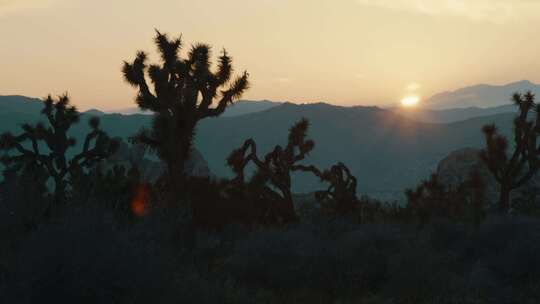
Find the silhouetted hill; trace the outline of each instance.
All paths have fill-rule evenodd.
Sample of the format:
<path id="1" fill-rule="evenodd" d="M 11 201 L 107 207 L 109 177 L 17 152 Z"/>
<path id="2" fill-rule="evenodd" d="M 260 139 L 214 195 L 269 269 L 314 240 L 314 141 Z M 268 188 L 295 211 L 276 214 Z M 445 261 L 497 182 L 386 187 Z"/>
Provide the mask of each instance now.
<path id="1" fill-rule="evenodd" d="M 514 92 L 520 92 L 531 91 L 537 95 L 540 95 L 540 86 L 524 79 L 523 81 L 516 82 L 500 86 L 483 84 L 464 88 L 455 91 L 439 93 L 428 99 L 423 103 L 426 108 L 437 109 L 465 108 L 472 107 L 476 107 L 485 108 L 511 104 L 510 98 Z"/>
<path id="2" fill-rule="evenodd" d="M 38 112 L 42 109 L 42 104 L 40 99 L 36 98 L 32 98 L 23 96 L 16 95 L 0 96 L 0 113 L 15 113 L 30 114 Z"/>
<path id="3" fill-rule="evenodd" d="M 401 194 L 403 189 L 417 184 L 419 180 L 425 178 L 436 169 L 437 163 L 450 152 L 463 147 L 482 147 L 483 139 L 480 129 L 485 123 L 496 122 L 504 130 L 509 128 L 513 115 L 507 114 L 481 117 L 451 124 L 437 124 L 419 123 L 389 111 L 374 107 L 339 107 L 326 104 L 311 104 L 303 105 L 285 104 L 263 112 L 232 118 L 218 118 L 204 121 L 198 131 L 197 146 L 204 154 L 209 163 L 212 172 L 220 176 L 230 174 L 223 161 L 231 150 L 241 145 L 245 138 L 253 137 L 258 144 L 258 150 L 261 154 L 268 151 L 276 144 L 285 142 L 288 128 L 294 122 L 302 117 L 309 118 L 312 125 L 308 134 L 316 141 L 316 146 L 307 162 L 323 167 L 328 167 L 338 161 L 342 161 L 350 167 L 359 180 L 359 192 L 374 194 L 380 197 L 394 197 Z M 316 185 L 315 179 L 300 178 L 296 186 L 297 191 L 312 191 Z"/>
<path id="4" fill-rule="evenodd" d="M 512 113 L 516 111 L 516 107 L 512 104 L 505 105 L 487 108 L 472 107 L 447 109 L 441 110 L 435 110 L 420 108 L 406 108 L 400 107 L 391 109 L 396 113 L 420 122 L 435 123 L 449 123 L 461 121 L 477 117 L 488 116 L 504 113 Z"/>
<path id="5" fill-rule="evenodd" d="M 269 101 L 268 100 L 256 101 L 241 100 L 226 109 L 225 113 L 223 113 L 223 117 L 231 117 L 236 116 L 258 112 L 266 110 L 282 104 L 281 102 Z M 136 107 L 129 108 L 115 111 L 112 112 L 116 113 L 128 115 L 139 114 L 152 114 L 151 112 L 143 111 Z"/>
<path id="6" fill-rule="evenodd" d="M 205 119 L 197 128 L 196 147 L 207 161 L 211 172 L 218 176 L 229 176 L 232 172 L 225 166 L 225 160 L 231 151 L 241 145 L 245 139 L 252 137 L 257 142 L 260 155 L 267 152 L 277 144 L 285 144 L 289 127 L 302 117 L 308 118 L 312 125 L 309 131 L 309 136 L 316 141 L 316 147 L 306 162 L 325 168 L 339 161 L 349 166 L 358 179 L 359 191 L 383 198 L 394 198 L 401 197 L 404 188 L 413 186 L 436 170 L 437 163 L 452 151 L 465 147 L 480 148 L 483 144 L 483 139 L 480 129 L 484 124 L 496 122 L 504 133 L 510 133 L 513 114 L 507 113 L 480 117 L 448 124 L 434 124 L 418 122 L 388 110 L 375 107 L 340 107 L 322 103 L 299 105 L 287 103 L 263 111 L 239 116 Z M 149 124 L 151 117 L 147 115 L 134 115 L 106 114 L 101 116 L 102 127 L 111 135 L 126 138 L 134 133 L 141 127 Z M 26 106 L 35 106 L 35 111 L 23 111 L 8 106 L 9 112 L 0 112 L 0 131 L 18 131 L 18 125 L 25 122 L 35 122 L 43 119 L 39 113 L 41 107 L 38 103 Z M 318 188 L 317 180 L 303 176 L 295 180 L 295 192 L 308 192 Z M 80 140 L 87 130 L 87 120 L 91 115 L 83 114 L 81 123 L 74 128 L 73 133 Z M 0 97 L 0 108 L 3 101 Z"/>
<path id="7" fill-rule="evenodd" d="M 227 108 L 223 116 L 227 117 L 231 117 L 264 111 L 283 104 L 281 102 L 277 102 L 265 100 L 259 101 L 252 101 L 242 100 L 237 102 L 231 106 Z"/>
<path id="8" fill-rule="evenodd" d="M 96 109 L 90 109 L 84 112 L 84 113 L 88 115 L 101 116 L 105 115 L 106 113 Z"/>

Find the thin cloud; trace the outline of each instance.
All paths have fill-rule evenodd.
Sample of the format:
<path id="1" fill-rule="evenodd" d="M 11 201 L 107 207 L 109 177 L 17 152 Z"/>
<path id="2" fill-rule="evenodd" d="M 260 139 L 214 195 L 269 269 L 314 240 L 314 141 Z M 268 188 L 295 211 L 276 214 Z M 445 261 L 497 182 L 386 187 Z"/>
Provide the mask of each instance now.
<path id="1" fill-rule="evenodd" d="M 359 4 L 365 6 L 385 8 L 394 10 L 405 11 L 428 15 L 440 15 L 464 17 L 469 19 L 478 21 L 503 22 L 514 20 L 521 18 L 531 18 L 540 15 L 540 1 L 534 0 L 355 0 Z"/>
<path id="2" fill-rule="evenodd" d="M 279 78 L 275 78 L 274 81 L 275 82 L 283 84 L 291 83 L 293 80 L 294 82 L 294 80 L 288 77 L 277 77 Z"/>
<path id="3" fill-rule="evenodd" d="M 411 83 L 407 86 L 407 90 L 412 92 L 415 91 L 419 90 L 421 87 L 421 85 L 415 82 L 412 83 Z"/>
<path id="4" fill-rule="evenodd" d="M 0 0 L 0 16 L 5 14 L 14 12 L 27 9 L 46 8 L 53 4 L 57 0 Z"/>

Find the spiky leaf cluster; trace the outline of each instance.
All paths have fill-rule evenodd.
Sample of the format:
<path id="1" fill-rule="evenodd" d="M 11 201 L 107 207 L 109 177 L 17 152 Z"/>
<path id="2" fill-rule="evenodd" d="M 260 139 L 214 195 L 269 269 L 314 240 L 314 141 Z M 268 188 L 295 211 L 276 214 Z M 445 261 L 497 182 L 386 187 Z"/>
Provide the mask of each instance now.
<path id="1" fill-rule="evenodd" d="M 484 126 L 482 130 L 485 138 L 486 146 L 480 153 L 480 157 L 486 164 L 488 168 L 494 177 L 500 184 L 503 192 L 508 192 L 525 184 L 538 171 L 540 148 L 537 143 L 537 139 L 540 134 L 540 106 L 535 103 L 535 97 L 530 91 L 523 95 L 518 93 L 514 94 L 512 98 L 513 101 L 519 109 L 519 115 L 514 119 L 513 144 L 510 144 L 505 136 L 501 135 L 494 124 Z M 508 209 L 507 201 L 501 201 L 501 209 Z M 509 153 L 510 147 L 514 150 Z M 529 119 L 534 115 L 534 119 Z"/>
<path id="2" fill-rule="evenodd" d="M 316 198 L 324 204 L 326 208 L 336 213 L 344 215 L 351 213 L 357 207 L 358 201 L 356 195 L 357 181 L 356 177 L 352 175 L 350 171 L 343 163 L 340 162 L 328 169 L 321 172 L 320 170 L 313 166 L 297 166 L 298 169 L 304 171 L 311 172 L 321 179 L 320 180 L 329 184 L 328 188 L 326 190 L 316 192 Z"/>
<path id="3" fill-rule="evenodd" d="M 99 127 L 99 118 L 93 118 L 89 120 L 90 132 L 86 135 L 81 152 L 69 159 L 66 152 L 76 144 L 76 139 L 68 135 L 70 128 L 80 120 L 80 114 L 75 107 L 70 104 L 69 98 L 66 93 L 55 100 L 50 96 L 45 99 L 42 114 L 46 117 L 47 123 L 27 124 L 22 125 L 23 132 L 17 136 L 7 132 L 0 135 L 0 149 L 5 152 L 0 160 L 6 167 L 15 166 L 37 165 L 45 169 L 52 178 L 56 184 L 58 191 L 64 192 L 64 185 L 66 176 L 71 173 L 82 168 L 88 168 L 112 154 L 116 148 L 116 142 L 110 139 Z M 59 197 L 63 197 L 65 193 L 55 193 Z"/>
<path id="4" fill-rule="evenodd" d="M 248 164 L 253 163 L 256 167 L 256 171 L 250 182 L 251 186 L 259 187 L 261 195 L 268 200 L 277 200 L 282 202 L 277 207 L 281 207 L 283 216 L 288 221 L 294 220 L 296 217 L 292 200 L 291 185 L 291 173 L 295 171 L 301 170 L 298 163 L 305 159 L 308 153 L 311 152 L 315 144 L 313 140 L 307 139 L 307 133 L 309 126 L 309 121 L 306 119 L 302 119 L 290 128 L 288 138 L 288 144 L 284 147 L 278 145 L 262 159 L 258 158 L 256 143 L 251 139 L 246 140 L 242 147 L 232 152 L 227 160 L 228 165 L 236 173 L 235 182 L 240 183 L 244 183 L 245 173 L 245 169 Z"/>
<path id="5" fill-rule="evenodd" d="M 158 156 L 167 163 L 169 170 L 181 171 L 185 160 L 189 157 L 196 125 L 198 121 L 207 117 L 214 117 L 223 113 L 227 106 L 231 104 L 242 95 L 249 85 L 247 72 L 236 78 L 232 78 L 233 71 L 232 59 L 224 49 L 219 57 L 216 70 L 212 70 L 211 53 L 211 47 L 205 44 L 195 44 L 186 53 L 183 58 L 180 53 L 183 47 L 181 38 L 172 39 L 156 30 L 155 43 L 161 59 L 160 64 L 147 64 L 147 53 L 138 52 L 134 62 L 124 62 L 123 73 L 127 82 L 138 89 L 136 101 L 141 109 L 151 111 L 155 113 L 151 129 L 144 129 L 131 139 L 135 142 L 142 143 L 148 148 L 157 152 Z M 168 172 L 172 174 L 182 174 L 182 172 Z"/>

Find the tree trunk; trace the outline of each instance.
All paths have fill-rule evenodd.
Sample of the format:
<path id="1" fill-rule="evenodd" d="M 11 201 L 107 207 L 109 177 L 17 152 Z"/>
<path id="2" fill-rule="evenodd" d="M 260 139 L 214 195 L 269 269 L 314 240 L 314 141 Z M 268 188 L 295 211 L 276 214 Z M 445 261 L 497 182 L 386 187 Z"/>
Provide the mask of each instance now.
<path id="1" fill-rule="evenodd" d="M 165 203 L 172 206 L 177 204 L 181 199 L 184 192 L 184 182 L 185 182 L 183 174 L 184 163 L 180 159 L 168 163 L 165 182 L 165 190 L 166 192 Z"/>
<path id="2" fill-rule="evenodd" d="M 191 148 L 190 144 L 192 139 L 188 136 L 179 139 L 180 141 L 179 145 L 175 147 L 176 151 L 173 155 L 169 155 L 167 160 L 166 185 L 167 193 L 168 191 L 167 203 L 176 204 L 183 198 L 186 189 L 185 185 L 186 181 L 185 166 L 186 162 L 189 157 Z"/>
<path id="3" fill-rule="evenodd" d="M 508 185 L 502 184 L 501 187 L 499 202 L 499 212 L 503 214 L 507 214 L 509 210 L 510 202 L 510 195 L 511 189 Z"/>
<path id="4" fill-rule="evenodd" d="M 296 222 L 298 218 L 297 217 L 295 210 L 294 205 L 292 194 L 290 191 L 285 190 L 284 192 L 283 190 L 284 198 L 284 212 L 283 217 L 284 215 L 284 221 L 287 223 L 292 223 Z"/>
<path id="5" fill-rule="evenodd" d="M 63 178 L 55 178 L 54 181 L 54 203 L 56 206 L 63 205 L 66 201 L 66 183 Z"/>

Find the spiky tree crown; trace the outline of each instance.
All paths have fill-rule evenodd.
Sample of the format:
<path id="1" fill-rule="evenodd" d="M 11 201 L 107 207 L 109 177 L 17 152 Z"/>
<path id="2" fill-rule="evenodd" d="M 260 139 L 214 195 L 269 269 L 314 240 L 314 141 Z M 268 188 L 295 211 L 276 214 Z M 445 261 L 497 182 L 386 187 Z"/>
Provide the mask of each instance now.
<path id="1" fill-rule="evenodd" d="M 537 138 L 540 133 L 540 117 L 539 106 L 534 103 L 535 96 L 530 91 L 525 94 L 516 93 L 512 96 L 512 100 L 519 110 L 518 116 L 514 119 L 513 126 L 513 136 L 514 142 L 512 146 L 508 143 L 507 138 L 499 133 L 497 128 L 494 124 L 490 124 L 483 127 L 482 131 L 484 134 L 486 146 L 480 153 L 480 157 L 486 164 L 488 168 L 498 182 L 503 183 L 511 189 L 521 186 L 534 175 L 538 168 L 538 156 L 540 150 L 537 146 Z M 530 116 L 535 113 L 537 116 L 531 121 Z M 511 154 L 507 153 L 510 147 L 514 149 Z"/>
<path id="2" fill-rule="evenodd" d="M 313 148 L 315 144 L 312 140 L 306 138 L 309 125 L 308 120 L 303 118 L 289 129 L 289 133 L 287 146 L 284 148 L 278 145 L 262 159 L 258 157 L 256 143 L 251 139 L 246 140 L 242 147 L 233 151 L 228 158 L 227 162 L 236 175 L 234 182 L 241 185 L 244 183 L 244 172 L 246 167 L 249 163 L 253 163 L 257 169 L 249 184 L 254 188 L 258 189 L 260 195 L 263 200 L 278 201 L 277 209 L 284 221 L 292 221 L 296 220 L 296 216 L 292 200 L 291 189 L 291 173 L 295 171 L 302 170 L 298 162 L 302 161 Z M 273 189 L 277 189 L 280 193 L 277 192 Z"/>
<path id="3" fill-rule="evenodd" d="M 116 141 L 110 139 L 99 127 L 99 118 L 93 118 L 89 120 L 90 131 L 84 140 L 82 151 L 68 161 L 66 151 L 76 144 L 76 140 L 68 135 L 68 131 L 75 123 L 79 122 L 80 114 L 75 107 L 70 104 L 69 98 L 66 93 L 55 100 L 50 96 L 45 99 L 42 114 L 47 117 L 47 124 L 41 123 L 34 125 L 26 124 L 22 125 L 23 132 L 18 136 L 8 132 L 4 133 L 0 136 L 0 149 L 6 151 L 0 159 L 5 166 L 28 164 L 38 165 L 45 169 L 57 181 L 63 181 L 66 175 L 76 169 L 92 166 L 96 162 L 106 158 L 114 152 L 117 146 Z M 45 145 L 48 151 L 42 151 Z"/>
<path id="4" fill-rule="evenodd" d="M 156 115 L 151 130 L 142 130 L 133 140 L 144 144 L 148 147 L 157 151 L 163 159 L 172 158 L 175 153 L 178 158 L 178 150 L 172 142 L 183 137 L 187 139 L 185 145 L 191 146 L 195 125 L 198 120 L 208 117 L 217 116 L 223 113 L 228 105 L 238 99 L 249 86 L 247 71 L 237 78 L 232 79 L 233 68 L 232 59 L 224 49 L 219 57 L 216 71 L 212 71 L 211 54 L 211 47 L 205 44 L 196 44 L 191 47 L 185 58 L 180 57 L 182 42 L 181 38 L 172 39 L 156 30 L 156 36 L 154 40 L 161 58 L 161 64 L 147 64 L 147 55 L 143 52 L 138 52 L 134 62 L 124 62 L 123 73 L 127 82 L 138 89 L 137 103 L 141 109 L 153 111 Z M 148 86 L 147 77 L 151 80 L 153 90 Z"/>
<path id="5" fill-rule="evenodd" d="M 257 155 L 257 148 L 255 142 L 251 139 L 246 140 L 241 148 L 234 150 L 230 155 L 227 160 L 229 166 L 241 181 L 243 181 L 244 171 L 249 162 L 253 162 L 258 170 L 257 177 L 265 176 L 277 182 L 282 179 L 283 174 L 287 175 L 292 171 L 300 170 L 300 168 L 296 167 L 297 163 L 304 159 L 313 149 L 315 145 L 314 141 L 306 138 L 309 125 L 309 121 L 303 118 L 289 129 L 288 142 L 285 148 L 279 145 L 276 146 L 273 151 L 269 153 L 261 160 Z"/>
<path id="6" fill-rule="evenodd" d="M 305 166 L 301 165 L 297 166 L 298 169 L 303 171 L 310 172 L 320 178 L 320 180 L 329 184 L 328 188 L 324 191 L 320 191 L 316 192 L 316 198 L 324 204 L 326 208 L 342 214 L 346 214 L 353 211 L 357 206 L 358 200 L 356 195 L 357 179 L 343 163 L 340 162 L 328 169 L 321 172 L 320 170 L 313 166 Z"/>

